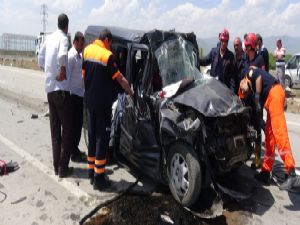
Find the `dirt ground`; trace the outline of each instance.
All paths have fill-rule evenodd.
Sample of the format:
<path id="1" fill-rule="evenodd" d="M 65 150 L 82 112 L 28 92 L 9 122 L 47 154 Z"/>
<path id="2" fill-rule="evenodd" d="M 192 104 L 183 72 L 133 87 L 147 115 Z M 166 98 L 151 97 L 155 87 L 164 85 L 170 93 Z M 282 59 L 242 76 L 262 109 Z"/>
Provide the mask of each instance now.
<path id="1" fill-rule="evenodd" d="M 115 201 L 100 208 L 95 215 L 87 220 L 83 225 L 160 225 L 164 225 L 168 224 L 181 225 L 240 225 L 244 224 L 251 219 L 251 214 L 244 211 L 240 211 L 240 207 L 234 201 L 230 201 L 226 204 L 232 205 L 230 207 L 236 208 L 238 210 L 230 211 L 224 210 L 220 215 L 210 219 L 201 218 L 180 206 L 173 198 L 170 193 L 166 192 L 167 193 L 154 193 L 148 196 L 126 195 Z"/>
<path id="2" fill-rule="evenodd" d="M 290 90 L 292 91 L 286 93 L 287 99 L 288 108 L 287 106 L 287 112 L 300 114 L 300 88 L 294 88 Z"/>
<path id="3" fill-rule="evenodd" d="M 223 185 L 223 187 L 233 187 L 236 191 L 241 192 L 252 197 L 244 200 L 238 201 L 226 195 L 217 195 L 213 189 L 208 189 L 202 190 L 200 197 L 201 200 L 188 210 L 179 205 L 172 196 L 167 186 L 158 185 L 153 193 L 148 195 L 141 195 L 135 192 L 129 193 L 114 201 L 99 207 L 93 216 L 84 221 L 83 225 L 163 225 L 167 224 L 182 225 L 239 225 L 248 224 L 251 220 L 257 204 L 255 195 L 259 192 L 256 185 L 249 174 L 254 172 L 247 167 L 243 166 L 240 173 L 229 174 L 224 178 L 218 179 Z M 237 183 L 236 177 L 243 182 Z"/>

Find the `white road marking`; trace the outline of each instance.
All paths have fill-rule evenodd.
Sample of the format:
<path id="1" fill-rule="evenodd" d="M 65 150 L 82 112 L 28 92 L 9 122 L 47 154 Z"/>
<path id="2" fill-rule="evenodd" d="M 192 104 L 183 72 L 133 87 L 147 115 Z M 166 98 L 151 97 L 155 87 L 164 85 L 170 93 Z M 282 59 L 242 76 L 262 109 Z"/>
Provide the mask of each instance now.
<path id="1" fill-rule="evenodd" d="M 293 122 L 286 120 L 287 125 L 291 125 L 300 126 L 300 123 L 294 122 Z M 263 118 L 265 122 L 267 118 L 265 117 L 263 117 Z"/>
<path id="2" fill-rule="evenodd" d="M 44 79 L 44 72 L 42 71 L 26 69 L 17 68 L 15 67 L 1 66 L 0 69 L 1 70 L 8 72 L 14 72 L 18 74 L 19 75 L 25 75 L 37 78 Z"/>
<path id="3" fill-rule="evenodd" d="M 300 126 L 300 123 L 293 122 L 287 121 L 285 122 L 289 125 L 291 125 Z"/>
<path id="4" fill-rule="evenodd" d="M 55 176 L 53 170 L 50 169 L 28 153 L 24 150 L 0 134 L 0 141 L 5 145 L 14 151 L 19 155 L 48 176 L 57 183 L 64 187 L 66 189 L 75 196 L 79 198 L 83 197 L 87 198 L 90 197 L 88 193 L 85 192 L 70 182 L 65 179 L 63 179 L 59 181 L 57 176 Z"/>

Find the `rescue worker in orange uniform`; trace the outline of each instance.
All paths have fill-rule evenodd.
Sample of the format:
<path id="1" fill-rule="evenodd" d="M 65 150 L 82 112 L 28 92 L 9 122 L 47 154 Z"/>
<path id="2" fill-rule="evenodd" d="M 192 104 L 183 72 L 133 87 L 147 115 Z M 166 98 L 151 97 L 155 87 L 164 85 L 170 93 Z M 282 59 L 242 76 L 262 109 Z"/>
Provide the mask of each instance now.
<path id="1" fill-rule="evenodd" d="M 263 129 L 263 111 L 259 114 L 255 114 L 255 109 L 254 97 L 251 93 L 244 99 L 243 100 L 245 104 L 245 105 L 250 106 L 252 109 L 251 119 L 251 123 L 256 131 L 257 131 L 257 138 L 255 142 L 255 152 L 254 150 L 255 157 L 253 162 L 251 166 L 252 168 L 257 169 L 261 166 L 260 160 L 261 152 L 262 139 L 261 134 L 261 129 Z M 249 67 L 254 66 L 262 69 L 265 70 L 265 65 L 264 60 L 262 56 L 257 54 L 256 50 L 258 43 L 257 36 L 253 33 L 248 33 L 244 41 L 246 55 L 246 59 L 244 62 L 243 68 L 243 72 L 248 71 Z"/>
<path id="2" fill-rule="evenodd" d="M 113 55 L 110 49 L 112 42 L 112 33 L 107 29 L 105 29 L 100 32 L 99 38 L 85 48 L 83 55 L 83 73 L 88 113 L 88 138 L 89 142 L 88 149 L 88 173 L 90 180 L 95 190 L 103 190 L 109 187 L 110 183 L 105 176 L 106 156 L 108 148 L 109 142 L 111 122 L 112 105 L 114 95 L 115 85 L 119 84 L 125 91 L 128 95 L 133 96 L 133 92 L 130 87 L 127 80 L 124 77 L 119 70 Z"/>
<path id="3" fill-rule="evenodd" d="M 243 94 L 251 92 L 254 94 L 255 98 L 256 113 L 260 113 L 264 106 L 267 112 L 267 118 L 265 132 L 265 151 L 264 160 L 261 168 L 261 172 L 255 176 L 257 180 L 269 185 L 271 181 L 270 173 L 275 159 L 275 148 L 277 144 L 280 157 L 283 161 L 287 176 L 286 180 L 278 187 L 282 190 L 287 190 L 293 187 L 297 180 L 295 169 L 295 164 L 290 145 L 284 111 L 284 107 L 285 93 L 282 87 L 279 83 L 278 80 L 264 70 L 256 68 L 250 68 L 243 79 L 240 84 L 240 90 Z"/>

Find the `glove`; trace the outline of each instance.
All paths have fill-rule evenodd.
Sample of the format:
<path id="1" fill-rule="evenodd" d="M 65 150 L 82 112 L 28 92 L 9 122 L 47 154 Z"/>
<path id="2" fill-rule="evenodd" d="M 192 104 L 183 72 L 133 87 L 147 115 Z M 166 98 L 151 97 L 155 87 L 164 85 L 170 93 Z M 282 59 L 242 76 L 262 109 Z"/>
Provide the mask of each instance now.
<path id="1" fill-rule="evenodd" d="M 255 93 L 255 103 L 256 113 L 259 114 L 262 112 L 262 108 L 260 102 L 260 97 L 258 93 Z"/>

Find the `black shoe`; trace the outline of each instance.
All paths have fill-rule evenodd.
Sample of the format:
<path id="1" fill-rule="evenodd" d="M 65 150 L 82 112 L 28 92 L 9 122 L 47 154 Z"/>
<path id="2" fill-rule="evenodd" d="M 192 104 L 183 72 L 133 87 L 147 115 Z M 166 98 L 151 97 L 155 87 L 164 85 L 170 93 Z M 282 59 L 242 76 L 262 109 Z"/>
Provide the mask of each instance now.
<path id="1" fill-rule="evenodd" d="M 94 190 L 98 190 L 101 191 L 108 189 L 111 185 L 110 181 L 106 179 L 104 177 L 100 179 L 96 178 L 94 179 L 93 188 Z"/>
<path id="2" fill-rule="evenodd" d="M 59 178 L 64 178 L 68 177 L 73 174 L 73 167 L 69 167 L 66 169 L 62 170 L 61 169 L 58 173 Z"/>
<path id="3" fill-rule="evenodd" d="M 90 184 L 93 185 L 94 183 L 94 177 L 90 177 L 89 180 L 90 180 Z"/>
<path id="4" fill-rule="evenodd" d="M 74 154 L 71 156 L 71 161 L 74 162 L 81 163 L 85 163 L 87 162 L 87 158 L 85 154 L 83 153 L 84 154 L 78 153 Z"/>
<path id="5" fill-rule="evenodd" d="M 295 183 L 297 182 L 297 178 L 296 174 L 294 170 L 290 171 L 287 178 L 279 187 L 280 190 L 288 190 L 294 187 Z"/>
<path id="6" fill-rule="evenodd" d="M 255 174 L 255 179 L 262 183 L 262 184 L 267 185 L 267 186 L 271 184 L 271 179 L 270 172 L 264 171 L 261 172 L 257 174 Z"/>
<path id="7" fill-rule="evenodd" d="M 78 154 L 84 157 L 87 157 L 86 153 L 82 151 L 81 152 L 79 148 L 77 148 L 76 154 Z"/>
<path id="8" fill-rule="evenodd" d="M 57 177 L 58 174 L 58 169 L 56 168 L 54 168 L 54 172 Z"/>

